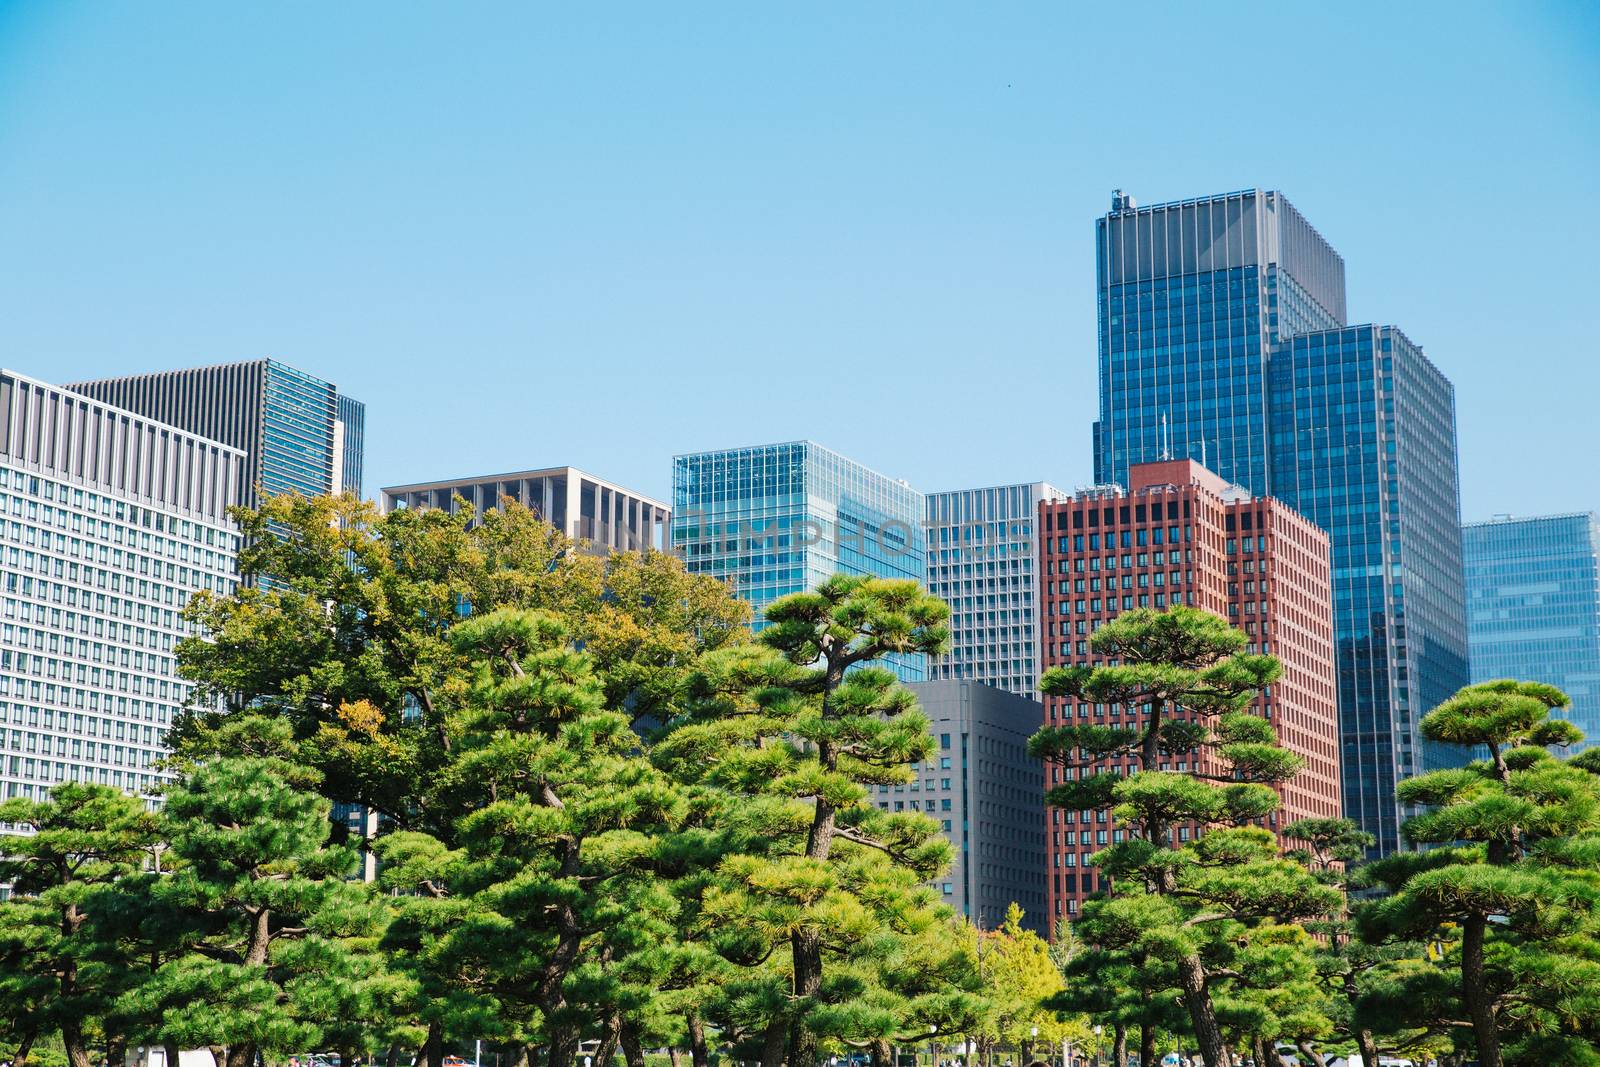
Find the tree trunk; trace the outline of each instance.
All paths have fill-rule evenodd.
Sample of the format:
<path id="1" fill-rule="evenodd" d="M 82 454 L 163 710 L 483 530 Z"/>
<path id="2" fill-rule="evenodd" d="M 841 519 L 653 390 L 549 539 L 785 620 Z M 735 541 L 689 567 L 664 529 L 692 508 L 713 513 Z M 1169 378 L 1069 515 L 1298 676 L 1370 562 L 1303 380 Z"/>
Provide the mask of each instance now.
<path id="1" fill-rule="evenodd" d="M 680 1050 L 675 1044 L 667 1048 L 669 1063 L 670 1067 L 681 1067 L 681 1055 Z"/>
<path id="2" fill-rule="evenodd" d="M 226 1057 L 226 1047 L 221 1045 L 209 1045 L 206 1049 L 212 1057 L 214 1067 L 225 1067 Z"/>
<path id="3" fill-rule="evenodd" d="M 26 1067 L 29 1054 L 37 1036 L 36 1031 L 29 1030 L 23 1033 L 20 1038 L 17 1051 L 13 1061 L 13 1067 Z"/>
<path id="4" fill-rule="evenodd" d="M 384 1067 L 398 1067 L 398 1062 L 400 1051 L 398 1044 L 391 1043 L 386 1054 Z"/>
<path id="5" fill-rule="evenodd" d="M 1177 969 L 1183 991 L 1183 999 L 1190 1016 L 1195 1038 L 1206 1067 L 1232 1067 L 1210 995 L 1203 966 L 1198 956 L 1190 955 L 1179 960 Z"/>
<path id="6" fill-rule="evenodd" d="M 802 999 L 790 1030 L 789 1067 L 817 1067 L 817 1039 L 806 1024 L 805 1019 L 809 1001 L 820 994 L 822 974 L 821 934 L 807 930 L 801 930 L 792 934 L 794 987 L 796 997 Z M 828 833 L 831 839 L 831 813 Z M 819 800 L 819 809 L 825 805 Z"/>
<path id="7" fill-rule="evenodd" d="M 1325 1067 L 1324 1058 L 1314 1049 L 1309 1040 L 1303 1038 L 1296 1040 L 1295 1045 L 1301 1055 L 1311 1067 Z"/>
<path id="8" fill-rule="evenodd" d="M 416 1061 L 416 1067 L 441 1067 L 443 1059 L 443 1043 L 442 1024 L 435 1021 L 429 1023 L 423 1045 L 419 1050 Z"/>
<path id="9" fill-rule="evenodd" d="M 871 1041 L 869 1046 L 871 1067 L 892 1067 L 892 1050 L 888 1040 L 880 1038 L 876 1038 Z"/>
<path id="10" fill-rule="evenodd" d="M 1480 1067 L 1502 1067 L 1502 1058 L 1494 1009 L 1489 999 L 1485 984 L 1484 957 L 1487 922 L 1486 917 L 1474 915 L 1466 919 L 1463 924 L 1462 961 L 1461 965 L 1463 998 L 1474 1032 L 1478 1049 Z"/>
<path id="11" fill-rule="evenodd" d="M 709 1059 L 706 1045 L 704 1023 L 699 1014 L 691 1014 L 688 1019 L 688 1028 L 689 1045 L 692 1067 L 709 1067 Z"/>
<path id="12" fill-rule="evenodd" d="M 613 1012 L 604 1020 L 600 1042 L 593 1060 L 594 1067 L 610 1067 L 615 1054 L 622 1026 L 619 1013 Z"/>
<path id="13" fill-rule="evenodd" d="M 1151 1022 L 1143 1022 L 1140 1026 L 1140 1046 L 1139 1059 L 1140 1067 L 1156 1067 L 1156 1028 Z"/>
<path id="14" fill-rule="evenodd" d="M 578 1029 L 569 1022 L 564 1020 L 551 1024 L 547 1022 L 547 1067 L 574 1067 L 578 1055 L 580 1038 Z M 595 1067 L 605 1067 L 602 1063 Z"/>
<path id="15" fill-rule="evenodd" d="M 163 1039 L 162 1046 L 166 1067 L 180 1067 L 181 1059 L 181 1049 L 175 1041 Z"/>
<path id="16" fill-rule="evenodd" d="M 1253 1067 L 1268 1067 L 1263 1040 L 1259 1033 L 1251 1034 Z"/>
<path id="17" fill-rule="evenodd" d="M 1128 1067 L 1127 1048 L 1127 1026 L 1118 1022 L 1114 1027 L 1113 1060 L 1114 1067 Z"/>
<path id="18" fill-rule="evenodd" d="M 1363 1067 L 1379 1067 L 1379 1054 L 1372 1030 L 1363 1028 L 1357 1031 L 1356 1037 L 1363 1063 Z"/>
<path id="19" fill-rule="evenodd" d="M 61 1020 L 60 1029 L 69 1067 L 90 1067 L 90 1060 L 84 1040 L 81 1018 L 76 1015 L 71 1015 Z"/>
<path id="20" fill-rule="evenodd" d="M 626 1067 L 645 1067 L 646 1062 L 643 1048 L 642 1037 L 639 1026 L 632 1022 L 622 1025 L 620 1038 Z M 604 1063 L 598 1067 L 608 1067 Z"/>
<path id="21" fill-rule="evenodd" d="M 771 1021 L 764 1032 L 762 1054 L 760 1063 L 761 1067 L 781 1067 L 784 1063 L 784 1048 L 785 1026 L 780 1019 Z"/>
<path id="22" fill-rule="evenodd" d="M 107 1067 L 125 1067 L 127 1052 L 126 1037 L 118 1036 L 107 1040 L 106 1056 Z"/>

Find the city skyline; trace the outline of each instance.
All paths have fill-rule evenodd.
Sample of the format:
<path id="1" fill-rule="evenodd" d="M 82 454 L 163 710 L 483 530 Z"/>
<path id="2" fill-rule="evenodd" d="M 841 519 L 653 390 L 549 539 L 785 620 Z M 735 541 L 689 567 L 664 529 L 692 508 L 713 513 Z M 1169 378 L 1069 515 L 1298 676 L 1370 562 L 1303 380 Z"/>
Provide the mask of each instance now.
<path id="1" fill-rule="evenodd" d="M 719 47 L 739 26 L 540 20 L 503 10 L 491 35 L 470 20 L 445 30 L 390 12 L 377 50 L 342 47 L 374 30 L 358 10 L 329 12 L 305 35 L 289 19 L 244 16 L 236 29 L 169 13 L 18 8 L 0 17 L 8 149 L 0 161 L 0 216 L 12 237 L 0 339 L 27 373 L 62 382 L 271 356 L 324 377 L 369 405 L 367 486 L 562 460 L 665 499 L 670 476 L 661 457 L 741 441 L 811 437 L 930 492 L 1044 479 L 1070 489 L 1093 480 L 1082 438 L 1094 409 L 1093 220 L 1117 186 L 1146 203 L 1247 186 L 1282 190 L 1352 264 L 1348 321 L 1402 322 L 1459 388 L 1465 519 L 1584 508 L 1584 397 L 1600 387 L 1583 308 L 1598 220 L 1580 211 L 1535 224 L 1555 205 L 1580 202 L 1597 160 L 1594 18 L 1573 8 L 1439 20 L 1425 6 L 1387 14 L 1379 40 L 1341 13 L 1293 12 L 1292 24 L 1167 11 L 1171 40 L 1153 42 L 1148 84 L 1126 85 L 1101 49 L 1062 65 L 1055 50 L 1119 26 L 1112 12 L 1027 12 L 919 26 L 886 14 L 852 13 L 833 29 L 796 23 L 782 37 L 784 90 L 770 74 L 781 40 L 755 31 L 737 54 Z M 1296 94 L 1292 107 L 1315 137 L 1263 144 L 1247 122 L 1206 122 L 1130 138 L 1125 116 L 1150 110 L 1204 69 L 1217 96 L 1253 94 L 1248 64 L 1204 63 L 1201 57 L 1246 53 L 1287 31 L 1317 60 L 1362 48 L 1370 64 L 1405 64 L 1402 86 L 1350 83 L 1331 99 Z M 807 375 L 832 362 L 861 390 L 895 389 L 906 404 L 861 421 L 786 392 L 765 405 L 742 405 L 732 365 Z M 1538 411 L 1552 462 L 1529 469 L 1498 447 Z M 1023 377 L 1068 431 L 1046 437 L 1011 413 Z M 1378 141 L 1410 146 L 1403 179 L 1333 147 Z M 623 431 L 585 436 L 586 406 L 539 403 L 566 394 L 601 396 Z M 961 419 L 982 448 L 921 435 L 921 414 Z M 112 188 L 80 179 L 152 150 L 166 153 Z M 259 59 L 285 47 L 301 59 L 290 86 Z M 175 119 L 200 82 L 219 103 Z M 708 74 L 653 94 L 684 62 Z M 659 366 L 675 368 L 677 402 L 661 403 Z M 637 54 L 645 38 L 676 46 L 670 61 Z M 466 424 L 508 428 L 479 436 L 450 431 Z M 418 162 L 411 145 L 451 145 Z M 474 45 L 425 63 L 439 44 Z M 1115 89 L 1116 109 L 1089 106 Z"/>

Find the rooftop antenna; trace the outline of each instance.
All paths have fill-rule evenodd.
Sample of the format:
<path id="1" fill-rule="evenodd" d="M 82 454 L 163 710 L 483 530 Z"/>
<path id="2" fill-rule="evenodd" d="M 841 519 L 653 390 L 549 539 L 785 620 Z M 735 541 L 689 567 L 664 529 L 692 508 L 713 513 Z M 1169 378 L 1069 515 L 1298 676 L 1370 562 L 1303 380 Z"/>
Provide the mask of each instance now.
<path id="1" fill-rule="evenodd" d="M 1167 461 L 1172 459 L 1169 430 L 1166 413 L 1162 413 L 1160 420 L 1161 438 L 1161 460 Z"/>

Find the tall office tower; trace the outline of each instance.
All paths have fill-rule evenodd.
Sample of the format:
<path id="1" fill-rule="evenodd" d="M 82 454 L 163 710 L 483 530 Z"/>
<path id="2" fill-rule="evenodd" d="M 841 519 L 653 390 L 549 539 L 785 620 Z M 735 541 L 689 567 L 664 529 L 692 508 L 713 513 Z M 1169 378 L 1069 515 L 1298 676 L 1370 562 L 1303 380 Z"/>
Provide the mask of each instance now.
<path id="1" fill-rule="evenodd" d="M 761 629 L 763 610 L 782 595 L 807 590 L 837 572 L 926 580 L 925 504 L 923 495 L 904 482 L 891 479 L 815 443 L 803 441 L 680 455 L 674 458 L 672 544 L 692 573 L 708 574 L 725 580 L 753 608 L 756 629 Z M 889 661 L 903 681 L 922 681 L 926 675 L 926 655 L 894 657 Z"/>
<path id="2" fill-rule="evenodd" d="M 1037 699 L 1038 662 L 1037 576 L 1037 522 L 1039 502 L 1064 499 L 1063 492 L 1045 483 L 1033 483 L 928 494 L 926 518 L 928 545 L 927 589 L 951 605 L 951 651 L 929 663 L 929 679 L 960 679 L 978 681 Z"/>
<path id="3" fill-rule="evenodd" d="M 1347 326 L 1343 261 L 1280 193 L 1253 190 L 1142 208 L 1118 192 L 1110 213 L 1098 220 L 1100 417 L 1095 433 L 1097 479 L 1121 483 L 1130 464 L 1169 456 L 1199 458 L 1227 480 L 1282 501 L 1329 532 L 1333 556 L 1346 813 L 1378 838 L 1374 856 L 1400 848 L 1395 783 L 1408 775 L 1449 762 L 1453 754 L 1418 737 L 1417 720 L 1467 679 L 1453 398 L 1450 384 L 1395 327 Z"/>
<path id="4" fill-rule="evenodd" d="M 1419 734 L 1420 718 L 1469 681 L 1453 392 L 1449 380 L 1395 327 L 1365 325 L 1299 335 L 1281 343 L 1271 367 L 1273 483 L 1276 495 L 1327 532 L 1333 549 L 1335 627 L 1344 779 L 1343 812 L 1377 838 L 1375 856 L 1401 848 L 1395 784 L 1408 776 L 1460 762 L 1454 747 L 1427 742 Z"/>
<path id="5" fill-rule="evenodd" d="M 509 497 L 524 505 L 569 536 L 589 542 L 592 548 L 604 551 L 665 550 L 670 509 L 664 504 L 571 467 L 558 467 L 512 473 L 436 481 L 383 488 L 381 505 L 386 513 L 402 507 L 425 507 L 455 510 L 458 496 L 480 516 Z"/>
<path id="6" fill-rule="evenodd" d="M 1573 702 L 1566 716 L 1586 734 L 1586 742 L 1571 751 L 1600 744 L 1600 522 L 1594 511 L 1534 518 L 1500 517 L 1463 526 L 1471 673 L 1473 683 L 1508 678 L 1545 682 L 1561 688 Z"/>
<path id="7" fill-rule="evenodd" d="M 1103 623 L 1130 609 L 1188 605 L 1218 614 L 1250 636 L 1248 651 L 1273 654 L 1284 664 L 1282 678 L 1259 698 L 1255 709 L 1275 726 L 1281 745 L 1305 759 L 1305 769 L 1279 789 L 1283 808 L 1268 821 L 1274 831 L 1300 818 L 1340 816 L 1338 716 L 1334 684 L 1332 598 L 1327 535 L 1303 517 L 1273 498 L 1254 497 L 1188 459 L 1133 465 L 1127 493 L 1112 485 L 1081 493 L 1068 502 L 1041 505 L 1041 597 L 1046 667 L 1100 662 L 1090 647 L 1090 636 Z M 1090 856 L 1123 836 L 1106 811 L 1073 812 L 1050 809 L 1048 827 L 1050 913 L 1055 917 L 1076 915 L 1081 900 L 1098 886 Z M 1143 709 L 1046 697 L 1046 721 L 1136 728 L 1142 723 Z M 1177 756 L 1160 769 L 1217 771 L 1212 759 Z M 1133 762 L 1113 761 L 1095 768 L 1126 773 L 1139 769 Z M 1063 768 L 1051 767 L 1047 786 L 1060 783 Z M 1189 828 L 1179 827 L 1178 840 L 1188 840 Z"/>
<path id="8" fill-rule="evenodd" d="M 0 371 L 0 781 L 0 796 L 40 798 L 62 781 L 94 782 L 142 793 L 162 780 L 153 763 L 164 754 L 164 735 L 191 688 L 175 675 L 173 647 L 188 631 L 179 613 L 195 591 L 231 592 L 237 580 L 237 534 L 225 511 L 242 482 L 243 455 L 233 448 L 9 371 Z"/>
<path id="9" fill-rule="evenodd" d="M 1096 222 L 1100 418 L 1094 427 L 1095 480 L 1102 484 L 1125 484 L 1130 465 L 1169 457 L 1190 458 L 1258 495 L 1278 495 L 1270 480 L 1266 375 L 1273 344 L 1292 334 L 1346 324 L 1344 264 L 1340 257 L 1279 192 L 1247 190 L 1140 208 L 1119 190 L 1113 196 L 1112 210 Z"/>
<path id="10" fill-rule="evenodd" d="M 1045 937 L 1050 935 L 1045 888 L 1047 866 L 1042 798 L 1043 776 L 1040 763 L 1027 754 L 1027 742 L 1043 723 L 1040 703 L 993 686 L 965 680 L 945 680 L 912 684 L 938 745 L 937 754 L 916 769 L 917 779 L 907 785 L 879 786 L 873 800 L 882 811 L 920 810 L 940 821 L 942 831 L 958 854 L 952 868 L 934 884 L 951 907 L 984 929 L 994 929 L 1003 923 L 1010 904 L 1016 902 L 1025 911 L 1025 923 Z"/>
<path id="11" fill-rule="evenodd" d="M 233 503 L 256 507 L 262 496 L 292 491 L 308 495 L 349 490 L 360 495 L 364 440 L 364 405 L 338 393 L 332 384 L 274 360 L 266 359 L 222 365 L 77 383 L 66 388 L 232 446 L 246 454 L 245 476 Z"/>

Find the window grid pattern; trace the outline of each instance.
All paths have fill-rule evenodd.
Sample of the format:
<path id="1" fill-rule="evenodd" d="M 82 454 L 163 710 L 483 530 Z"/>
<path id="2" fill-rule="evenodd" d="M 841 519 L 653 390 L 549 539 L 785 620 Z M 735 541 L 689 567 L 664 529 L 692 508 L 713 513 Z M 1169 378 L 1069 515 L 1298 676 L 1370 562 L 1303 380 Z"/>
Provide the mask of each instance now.
<path id="1" fill-rule="evenodd" d="M 1600 519 L 1592 512 L 1542 517 L 1502 518 L 1463 526 L 1472 681 L 1512 678 L 1542 682 L 1560 687 L 1573 703 L 1563 715 L 1585 732 L 1586 742 L 1572 749 L 1573 753 L 1600 742 Z"/>
<path id="2" fill-rule="evenodd" d="M 690 572 L 722 578 L 752 609 L 759 630 L 765 608 L 781 596 L 812 588 L 836 572 L 926 580 L 925 502 L 921 492 L 809 441 L 778 444 L 681 455 L 674 458 L 671 542 Z M 926 655 L 892 656 L 886 661 L 904 681 L 921 681 L 926 675 Z"/>
<path id="3" fill-rule="evenodd" d="M 981 682 L 1038 700 L 1037 529 L 1039 503 L 1064 499 L 1066 494 L 1045 482 L 929 494 L 927 501 L 928 566 L 927 589 L 951 605 L 951 647 L 949 653 L 929 663 L 930 680 L 957 679 Z"/>

